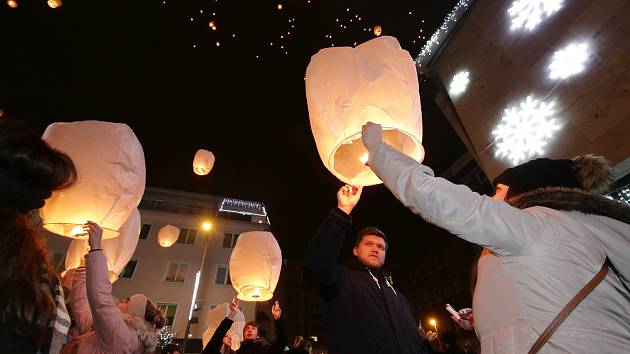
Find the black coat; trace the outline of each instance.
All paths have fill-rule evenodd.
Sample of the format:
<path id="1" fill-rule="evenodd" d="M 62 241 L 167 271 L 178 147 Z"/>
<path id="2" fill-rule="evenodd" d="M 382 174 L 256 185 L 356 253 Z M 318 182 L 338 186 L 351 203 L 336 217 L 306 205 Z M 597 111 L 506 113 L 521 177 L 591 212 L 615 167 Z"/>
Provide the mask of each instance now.
<path id="1" fill-rule="evenodd" d="M 279 354 L 283 353 L 288 341 L 282 319 L 275 320 L 276 342 L 270 345 L 263 344 L 263 342 L 259 340 L 253 341 L 242 341 L 239 349 L 235 353 L 230 348 L 229 352 L 238 354 Z M 217 329 L 203 350 L 201 354 L 219 354 L 223 341 L 224 336 L 226 335 L 233 322 L 230 318 L 226 317 L 222 321 Z"/>
<path id="2" fill-rule="evenodd" d="M 327 216 L 310 242 L 305 258 L 305 275 L 318 286 L 322 300 L 323 314 L 327 329 L 327 341 L 330 354 L 422 354 L 426 353 L 419 336 L 416 324 L 411 312 L 411 308 L 405 297 L 386 282 L 383 274 L 379 270 L 369 269 L 355 259 L 338 266 L 337 261 L 346 235 L 351 226 L 351 218 L 337 207 Z M 372 275 L 379 280 L 377 284 Z"/>

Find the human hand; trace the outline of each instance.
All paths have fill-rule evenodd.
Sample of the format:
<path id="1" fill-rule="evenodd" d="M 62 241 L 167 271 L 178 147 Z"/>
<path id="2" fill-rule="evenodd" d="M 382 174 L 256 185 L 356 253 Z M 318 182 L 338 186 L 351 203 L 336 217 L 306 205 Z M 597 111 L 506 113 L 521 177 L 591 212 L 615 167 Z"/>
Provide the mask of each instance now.
<path id="1" fill-rule="evenodd" d="M 436 332 L 432 331 L 427 331 L 426 333 L 426 337 L 429 342 L 435 341 L 437 338 L 438 337 Z"/>
<path id="2" fill-rule="evenodd" d="M 472 311 L 467 313 L 461 313 L 460 311 L 460 318 L 459 320 L 454 317 L 456 316 L 451 316 L 452 319 L 462 328 L 469 331 L 474 331 L 474 320 Z"/>
<path id="3" fill-rule="evenodd" d="M 362 186 L 352 186 L 347 184 L 342 186 L 337 193 L 338 208 L 345 212 L 346 214 L 350 215 L 351 212 L 357 204 L 361 196 L 362 190 Z"/>
<path id="4" fill-rule="evenodd" d="M 88 242 L 91 250 L 100 249 L 101 247 L 101 242 L 103 230 L 97 223 L 91 221 L 87 221 L 82 227 L 83 230 L 87 232 L 88 236 Z"/>
<path id="5" fill-rule="evenodd" d="M 231 311 L 237 311 L 238 309 L 238 300 L 235 299 L 237 298 L 233 298 L 229 306 Z"/>
<path id="6" fill-rule="evenodd" d="M 382 127 L 380 124 L 376 124 L 371 122 L 368 122 L 362 126 L 362 141 L 368 152 L 371 152 L 377 145 L 383 141 L 383 136 Z"/>
<path id="7" fill-rule="evenodd" d="M 274 319 L 276 320 L 280 319 L 282 311 L 282 310 L 279 305 L 278 301 L 275 301 L 275 302 L 272 308 L 272 314 Z"/>

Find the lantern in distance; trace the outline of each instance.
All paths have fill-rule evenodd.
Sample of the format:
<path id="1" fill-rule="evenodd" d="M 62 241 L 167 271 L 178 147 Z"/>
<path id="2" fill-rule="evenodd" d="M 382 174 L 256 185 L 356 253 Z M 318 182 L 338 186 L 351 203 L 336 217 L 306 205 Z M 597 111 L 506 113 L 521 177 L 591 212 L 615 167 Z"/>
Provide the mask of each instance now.
<path id="1" fill-rule="evenodd" d="M 379 25 L 377 25 L 373 27 L 373 34 L 376 36 L 380 36 L 382 33 L 382 27 Z"/>
<path id="2" fill-rule="evenodd" d="M 206 175 L 210 172 L 213 167 L 215 161 L 215 157 L 213 153 L 207 150 L 199 149 L 196 153 L 194 157 L 193 164 L 193 170 L 195 174 L 200 175 Z"/>
<path id="3" fill-rule="evenodd" d="M 271 299 L 279 278 L 282 262 L 282 256 L 280 248 L 275 238 L 270 232 L 260 231 L 252 231 L 250 232 L 242 233 L 238 239 L 231 255 L 229 265 L 229 271 L 232 285 L 237 292 L 237 298 L 246 301 L 265 301 Z"/>
<path id="4" fill-rule="evenodd" d="M 176 242 L 178 238 L 181 230 L 177 227 L 172 225 L 164 225 L 158 232 L 158 242 L 161 246 L 166 248 L 172 246 Z"/>
<path id="5" fill-rule="evenodd" d="M 311 128 L 321 160 L 329 171 L 339 179 L 347 184 L 367 186 L 382 183 L 366 164 L 367 152 L 361 141 L 361 128 L 368 121 L 383 125 L 383 139 L 391 146 L 418 161 L 422 161 L 424 157 L 424 150 L 421 144 L 422 138 L 422 120 L 418 80 L 415 64 L 409 53 L 401 48 L 397 40 L 390 36 L 381 36 L 354 47 L 336 47 L 326 48 L 313 55 L 307 68 L 305 80 L 307 101 Z"/>
<path id="6" fill-rule="evenodd" d="M 50 8 L 54 9 L 59 7 L 62 6 L 62 0 L 48 0 L 47 3 Z"/>
<path id="7" fill-rule="evenodd" d="M 43 225 L 48 231 L 62 236 L 88 239 L 80 227 L 87 221 L 94 221 L 103 228 L 103 238 L 106 239 L 118 236 L 118 230 L 137 207 L 144 193 L 146 172 L 143 149 L 133 131 L 125 124 L 96 121 L 80 121 L 67 123 L 54 123 L 48 126 L 42 137 L 50 146 L 67 154 L 75 164 L 78 176 L 77 181 L 68 188 L 54 192 L 41 210 Z"/>
<path id="8" fill-rule="evenodd" d="M 203 347 L 205 347 L 220 324 L 230 313 L 230 308 L 228 303 L 224 303 L 212 309 L 208 310 L 206 319 L 207 327 L 202 336 Z M 233 351 L 237 351 L 240 347 L 240 344 L 243 340 L 242 336 L 244 327 L 246 322 L 243 312 L 238 309 L 233 319 L 233 323 L 227 333 L 232 338 L 231 347 Z"/>
<path id="9" fill-rule="evenodd" d="M 127 220 L 119 230 L 120 236 L 115 238 L 101 240 L 102 250 L 106 256 L 110 282 L 114 283 L 133 255 L 135 251 L 139 237 L 141 226 L 141 219 L 139 211 L 135 209 Z M 62 277 L 69 270 L 80 266 L 81 259 L 89 249 L 88 240 L 75 239 L 71 242 L 66 255 L 65 264 L 65 270 L 62 274 Z"/>

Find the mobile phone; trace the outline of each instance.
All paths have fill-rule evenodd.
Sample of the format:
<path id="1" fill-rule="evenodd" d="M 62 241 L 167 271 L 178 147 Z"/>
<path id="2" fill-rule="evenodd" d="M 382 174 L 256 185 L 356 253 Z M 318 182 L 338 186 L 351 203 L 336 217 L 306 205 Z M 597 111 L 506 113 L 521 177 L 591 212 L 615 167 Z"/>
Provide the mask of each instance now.
<path id="1" fill-rule="evenodd" d="M 458 322 L 461 318 L 459 314 L 450 304 L 446 304 L 446 310 L 453 315 L 453 316 Z"/>

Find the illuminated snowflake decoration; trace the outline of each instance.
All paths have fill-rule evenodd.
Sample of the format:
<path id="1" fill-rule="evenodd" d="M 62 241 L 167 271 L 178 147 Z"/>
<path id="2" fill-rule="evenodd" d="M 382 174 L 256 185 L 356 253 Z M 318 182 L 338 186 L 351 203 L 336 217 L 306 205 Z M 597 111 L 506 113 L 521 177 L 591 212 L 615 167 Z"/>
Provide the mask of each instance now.
<path id="1" fill-rule="evenodd" d="M 158 336 L 158 342 L 157 347 L 156 349 L 160 350 L 172 342 L 174 337 L 175 337 L 175 332 L 169 327 L 163 327 L 162 329 L 157 332 Z"/>
<path id="2" fill-rule="evenodd" d="M 563 0 L 515 0 L 508 10 L 508 13 L 511 18 L 511 30 L 515 30 L 523 28 L 531 31 L 544 19 L 549 17 L 560 9 L 563 4 Z"/>
<path id="3" fill-rule="evenodd" d="M 464 70 L 457 73 L 453 78 L 449 86 L 449 93 L 454 96 L 459 95 L 465 91 L 470 81 L 469 75 L 468 71 Z"/>
<path id="4" fill-rule="evenodd" d="M 565 79 L 581 72 L 585 69 L 589 56 L 589 45 L 585 42 L 581 42 L 579 43 L 572 43 L 554 53 L 552 61 L 549 66 L 550 78 L 555 79 Z"/>
<path id="5" fill-rule="evenodd" d="M 495 138 L 495 142 L 497 147 L 496 156 L 508 158 L 515 165 L 534 156 L 544 154 L 543 149 L 547 142 L 560 127 L 555 118 L 554 103 L 541 101 L 529 96 L 517 106 L 506 108 L 499 124 L 492 132 Z"/>

